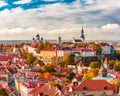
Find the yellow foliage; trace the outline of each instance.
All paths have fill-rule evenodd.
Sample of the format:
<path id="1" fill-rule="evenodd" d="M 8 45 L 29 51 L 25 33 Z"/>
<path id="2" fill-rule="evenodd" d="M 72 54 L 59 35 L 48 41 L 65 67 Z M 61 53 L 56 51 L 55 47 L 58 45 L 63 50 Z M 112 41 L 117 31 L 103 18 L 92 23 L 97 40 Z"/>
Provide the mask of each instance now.
<path id="1" fill-rule="evenodd" d="M 85 74 L 82 79 L 83 80 L 88 80 L 93 78 L 94 76 L 95 75 L 91 72 L 90 72 L 86 74 Z"/>

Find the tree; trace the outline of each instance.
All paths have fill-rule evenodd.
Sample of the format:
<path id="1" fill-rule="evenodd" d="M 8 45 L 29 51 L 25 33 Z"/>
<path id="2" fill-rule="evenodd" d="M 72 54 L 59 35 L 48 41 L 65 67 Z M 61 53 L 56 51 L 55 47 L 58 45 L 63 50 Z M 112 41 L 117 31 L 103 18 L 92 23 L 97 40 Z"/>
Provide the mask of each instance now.
<path id="1" fill-rule="evenodd" d="M 67 77 L 67 79 L 72 80 L 74 78 L 75 74 L 73 71 L 72 73 L 70 73 Z"/>
<path id="2" fill-rule="evenodd" d="M 100 68 L 100 62 L 96 61 L 92 62 L 91 62 L 89 66 L 90 67 L 93 69 L 96 68 Z"/>
<path id="3" fill-rule="evenodd" d="M 46 47 L 52 47 L 52 44 L 50 42 L 46 41 L 44 43 L 45 48 Z"/>
<path id="4" fill-rule="evenodd" d="M 91 44 L 93 49 L 96 50 L 96 51 L 99 55 L 102 51 L 102 47 L 100 45 L 93 42 Z"/>
<path id="5" fill-rule="evenodd" d="M 57 62 L 57 65 L 59 65 L 63 67 L 64 67 L 66 63 L 63 61 L 59 62 Z"/>
<path id="6" fill-rule="evenodd" d="M 39 53 L 40 53 L 40 49 L 41 51 L 44 47 L 43 43 L 42 43 L 38 44 L 38 45 L 36 49 L 36 52 Z"/>
<path id="7" fill-rule="evenodd" d="M 77 45 L 83 48 L 86 48 L 87 44 L 83 42 L 81 42 Z"/>
<path id="8" fill-rule="evenodd" d="M 52 76 L 51 75 L 49 72 L 45 72 L 44 74 L 44 78 L 47 79 L 48 79 Z"/>
<path id="9" fill-rule="evenodd" d="M 55 72 L 54 66 L 52 64 L 48 64 L 43 66 L 43 71 L 46 72 Z"/>
<path id="10" fill-rule="evenodd" d="M 71 64 L 70 63 L 70 56 L 67 54 L 66 53 L 63 57 L 63 60 L 66 64 L 67 65 Z"/>
<path id="11" fill-rule="evenodd" d="M 99 68 L 96 68 L 89 71 L 92 72 L 94 76 L 98 76 L 99 72 Z"/>
<path id="12" fill-rule="evenodd" d="M 5 89 L 4 88 L 0 88 L 0 96 L 8 96 L 8 95 Z"/>
<path id="13" fill-rule="evenodd" d="M 83 80 L 88 80 L 93 78 L 94 76 L 95 75 L 91 72 L 90 72 L 86 74 L 85 74 L 82 79 Z"/>
<path id="14" fill-rule="evenodd" d="M 34 62 L 36 58 L 34 57 L 32 53 L 28 53 L 27 58 L 26 60 L 27 64 L 32 64 Z"/>
<path id="15" fill-rule="evenodd" d="M 35 65 L 40 64 L 38 65 L 43 66 L 45 64 L 43 62 L 38 60 L 37 58 L 33 63 Z"/>
<path id="16" fill-rule="evenodd" d="M 115 62 L 116 61 L 113 60 L 109 61 L 109 69 L 113 69 Z"/>
<path id="17" fill-rule="evenodd" d="M 115 71 L 120 71 L 120 61 L 116 61 L 113 68 Z"/>

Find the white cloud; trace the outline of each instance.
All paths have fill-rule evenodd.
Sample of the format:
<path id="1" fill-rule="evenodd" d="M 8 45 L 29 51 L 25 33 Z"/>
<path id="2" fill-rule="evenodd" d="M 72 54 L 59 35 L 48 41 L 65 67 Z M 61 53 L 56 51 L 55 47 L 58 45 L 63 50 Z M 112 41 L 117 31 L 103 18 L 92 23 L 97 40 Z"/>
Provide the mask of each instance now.
<path id="1" fill-rule="evenodd" d="M 91 4 L 95 3 L 95 0 L 86 0 L 85 3 L 87 4 Z"/>
<path id="2" fill-rule="evenodd" d="M 5 1 L 1 0 L 0 3 L 0 7 L 6 6 L 7 4 Z"/>
<path id="3" fill-rule="evenodd" d="M 30 0 L 20 0 L 13 3 L 16 4 L 21 4 L 30 3 L 32 1 Z"/>
<path id="4" fill-rule="evenodd" d="M 117 3 L 120 2 L 120 0 L 115 0 L 117 1 L 111 0 L 110 1 L 110 3 L 108 3 L 105 1 L 101 0 L 101 3 L 99 0 L 99 5 L 97 1 L 97 5 L 94 5 L 83 7 L 79 4 L 79 0 L 77 0 L 77 1 L 73 3 L 68 5 L 66 4 L 57 3 L 49 5 L 42 6 L 42 7 L 34 9 L 24 10 L 21 8 L 17 8 L 10 10 L 4 10 L 0 12 L 0 22 L 3 22 L 1 23 L 0 24 L 0 39 L 32 39 L 33 35 L 34 37 L 36 33 L 39 32 L 41 36 L 42 36 L 46 39 L 58 39 L 56 38 L 60 35 L 64 39 L 72 39 L 72 37 L 80 38 L 80 33 L 82 24 L 85 28 L 85 31 L 86 39 L 96 40 L 97 39 L 119 39 L 120 33 L 119 28 L 120 30 L 120 25 L 119 23 L 115 23 L 111 20 L 113 19 L 108 17 L 114 17 L 116 20 L 116 22 L 119 18 L 116 16 L 115 18 L 115 14 L 111 14 L 112 12 L 116 12 L 117 14 L 116 8 L 117 10 L 120 8 Z M 94 13 L 94 11 L 100 11 L 100 13 Z M 112 4 L 110 4 L 114 1 L 116 3 Z M 91 2 L 89 1 L 88 3 L 91 3 L 92 1 Z M 107 5 L 102 5 L 105 4 Z M 113 35 L 114 32 L 114 37 Z M 93 14 L 92 12 L 93 10 Z"/>

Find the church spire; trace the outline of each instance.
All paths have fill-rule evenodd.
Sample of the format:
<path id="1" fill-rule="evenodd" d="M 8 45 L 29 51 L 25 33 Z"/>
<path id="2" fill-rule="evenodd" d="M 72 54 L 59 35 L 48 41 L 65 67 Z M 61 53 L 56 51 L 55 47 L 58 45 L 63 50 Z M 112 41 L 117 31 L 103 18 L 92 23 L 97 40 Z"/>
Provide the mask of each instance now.
<path id="1" fill-rule="evenodd" d="M 84 30 L 82 25 L 81 36 L 80 37 L 82 41 L 85 41 Z"/>

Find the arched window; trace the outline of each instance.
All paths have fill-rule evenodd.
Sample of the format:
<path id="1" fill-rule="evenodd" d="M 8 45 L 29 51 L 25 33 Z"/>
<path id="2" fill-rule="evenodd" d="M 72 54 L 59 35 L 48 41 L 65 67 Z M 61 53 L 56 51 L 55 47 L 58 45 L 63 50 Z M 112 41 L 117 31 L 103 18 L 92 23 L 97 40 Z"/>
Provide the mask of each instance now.
<path id="1" fill-rule="evenodd" d="M 86 94 L 87 87 L 85 85 L 83 88 L 82 94 Z"/>

